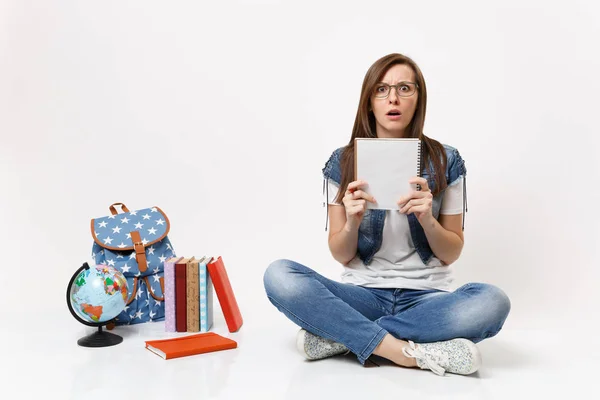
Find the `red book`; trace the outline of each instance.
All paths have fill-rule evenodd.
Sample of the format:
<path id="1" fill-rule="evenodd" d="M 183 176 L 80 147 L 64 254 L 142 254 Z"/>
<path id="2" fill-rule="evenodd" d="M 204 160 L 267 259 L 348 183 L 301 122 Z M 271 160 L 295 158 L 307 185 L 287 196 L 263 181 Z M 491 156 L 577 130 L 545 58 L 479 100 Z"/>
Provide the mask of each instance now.
<path id="1" fill-rule="evenodd" d="M 186 276 L 187 268 L 187 264 L 190 260 L 190 258 L 184 258 L 175 263 L 175 304 L 176 326 L 176 332 L 187 332 L 187 281 Z"/>
<path id="2" fill-rule="evenodd" d="M 231 285 L 221 256 L 206 265 L 224 315 L 228 328 L 230 332 L 235 332 L 239 330 L 243 323 L 243 320 Z"/>
<path id="3" fill-rule="evenodd" d="M 204 353 L 237 348 L 237 342 L 219 335 L 213 332 L 205 333 L 176 338 L 146 341 L 146 348 L 164 359 L 169 359 Z"/>

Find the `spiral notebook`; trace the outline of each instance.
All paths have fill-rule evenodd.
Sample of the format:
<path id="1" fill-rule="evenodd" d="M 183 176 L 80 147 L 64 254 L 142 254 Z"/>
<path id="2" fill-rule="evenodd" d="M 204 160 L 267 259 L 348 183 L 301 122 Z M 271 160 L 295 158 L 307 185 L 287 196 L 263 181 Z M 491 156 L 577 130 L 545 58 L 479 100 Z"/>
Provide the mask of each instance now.
<path id="1" fill-rule="evenodd" d="M 410 179 L 420 175 L 421 153 L 421 140 L 412 138 L 355 138 L 354 168 L 356 179 L 365 181 L 369 184 L 364 190 L 376 199 L 377 205 L 367 201 L 367 209 L 398 210 L 397 200 L 411 191 L 419 189 L 417 185 L 407 183 Z"/>

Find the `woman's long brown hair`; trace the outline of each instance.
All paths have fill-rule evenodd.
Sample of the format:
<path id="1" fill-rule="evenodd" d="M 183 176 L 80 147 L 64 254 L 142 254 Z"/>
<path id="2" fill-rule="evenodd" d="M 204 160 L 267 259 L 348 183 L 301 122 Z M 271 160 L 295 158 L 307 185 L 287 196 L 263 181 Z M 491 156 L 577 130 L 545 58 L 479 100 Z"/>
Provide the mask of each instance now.
<path id="1" fill-rule="evenodd" d="M 401 54 L 394 53 L 385 56 L 376 61 L 369 69 L 366 74 L 363 83 L 357 112 L 350 142 L 345 146 L 341 159 L 341 179 L 340 188 L 335 201 L 341 203 L 349 183 L 355 180 L 354 173 L 354 138 L 376 138 L 376 125 L 375 116 L 371 110 L 371 99 L 377 83 L 379 83 L 390 67 L 399 64 L 409 65 L 414 72 L 418 89 L 418 99 L 416 109 L 412 119 L 406 130 L 406 138 L 419 138 L 422 143 L 421 175 L 426 168 L 434 182 L 432 190 L 434 196 L 447 187 L 445 172 L 447 159 L 445 149 L 441 143 L 424 135 L 423 130 L 426 112 L 427 94 L 424 78 L 417 64 L 410 58 Z"/>

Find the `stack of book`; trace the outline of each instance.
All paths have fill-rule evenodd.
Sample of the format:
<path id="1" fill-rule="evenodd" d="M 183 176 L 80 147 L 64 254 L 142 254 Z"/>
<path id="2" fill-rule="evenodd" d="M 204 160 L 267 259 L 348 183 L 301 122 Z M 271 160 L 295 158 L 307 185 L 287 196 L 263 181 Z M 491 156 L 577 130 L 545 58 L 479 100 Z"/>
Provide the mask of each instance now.
<path id="1" fill-rule="evenodd" d="M 223 263 L 222 257 L 215 258 L 207 256 L 198 258 L 194 257 L 173 257 L 166 260 L 164 264 L 165 292 L 165 331 L 170 332 L 208 332 L 213 324 L 213 288 L 216 293 L 226 320 L 230 332 L 238 331 L 243 322 L 239 308 Z"/>

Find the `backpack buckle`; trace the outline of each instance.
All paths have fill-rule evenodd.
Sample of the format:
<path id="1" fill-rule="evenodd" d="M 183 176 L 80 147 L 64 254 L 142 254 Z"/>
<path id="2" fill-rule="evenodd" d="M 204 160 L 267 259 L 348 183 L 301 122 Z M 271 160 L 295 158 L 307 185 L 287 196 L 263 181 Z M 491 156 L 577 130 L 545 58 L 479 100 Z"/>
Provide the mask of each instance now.
<path id="1" fill-rule="evenodd" d="M 134 242 L 134 247 L 136 254 L 145 254 L 145 250 L 144 246 L 142 242 Z"/>
<path id="2" fill-rule="evenodd" d="M 136 254 L 136 259 L 138 266 L 140 272 L 145 272 L 147 269 L 147 262 L 145 254 L 145 248 L 140 235 L 139 231 L 132 231 L 131 234 L 132 241 L 134 245 L 134 249 Z"/>

